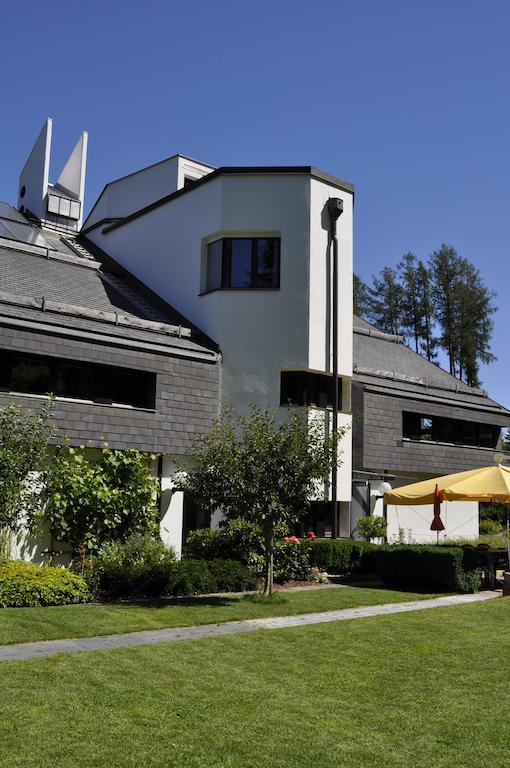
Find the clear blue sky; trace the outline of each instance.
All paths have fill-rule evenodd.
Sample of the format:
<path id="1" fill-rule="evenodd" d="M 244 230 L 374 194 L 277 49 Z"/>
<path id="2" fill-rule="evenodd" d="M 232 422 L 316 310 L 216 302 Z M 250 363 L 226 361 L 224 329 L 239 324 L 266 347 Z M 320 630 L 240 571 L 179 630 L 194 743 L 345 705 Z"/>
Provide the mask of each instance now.
<path id="1" fill-rule="evenodd" d="M 59 2 L 28 1 L 2 5 L 2 119 L 0 125 L 0 199 L 16 203 L 18 175 L 46 116 L 54 117 L 52 176 L 54 180 L 81 130 L 89 130 L 87 208 L 91 206 L 105 182 L 179 151 L 215 165 L 248 164 L 312 164 L 356 184 L 355 225 L 355 270 L 366 279 L 410 249 L 423 259 L 443 242 L 455 245 L 461 254 L 480 267 L 488 285 L 498 291 L 493 348 L 499 361 L 481 372 L 484 383 L 494 397 L 510 407 L 510 358 L 506 342 L 510 325 L 510 303 L 507 298 L 509 240 L 510 64 L 510 3 L 505 0 L 427 0 L 314 0 L 255 0 L 172 0 Z"/>

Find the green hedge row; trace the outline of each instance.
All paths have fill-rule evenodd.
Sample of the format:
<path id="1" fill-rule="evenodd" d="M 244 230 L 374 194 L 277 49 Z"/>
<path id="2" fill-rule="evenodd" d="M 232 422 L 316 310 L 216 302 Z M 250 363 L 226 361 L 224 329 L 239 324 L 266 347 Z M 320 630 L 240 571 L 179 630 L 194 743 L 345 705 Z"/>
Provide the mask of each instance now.
<path id="1" fill-rule="evenodd" d="M 100 591 L 108 597 L 117 598 L 177 596 L 223 592 L 242 591 L 255 588 L 256 582 L 248 569 L 239 562 L 230 560 L 183 560 L 169 564 L 164 563 L 148 566 L 135 563 L 131 566 L 127 564 L 107 563 L 102 566 L 98 583 Z"/>
<path id="2" fill-rule="evenodd" d="M 20 561 L 10 561 L 0 565 L 0 607 L 30 607 L 56 605 L 64 605 L 85 602 L 90 598 L 90 591 L 84 579 L 64 568 L 54 567 L 45 567 L 28 562 Z"/>
<path id="3" fill-rule="evenodd" d="M 375 574 L 377 570 L 375 559 L 376 552 L 380 549 L 380 545 L 372 544 L 368 542 L 351 540 L 329 539 L 312 541 L 309 546 L 310 566 L 319 568 L 330 574 L 339 575 L 362 574 Z"/>
<path id="4" fill-rule="evenodd" d="M 386 586 L 432 591 L 473 592 L 479 588 L 481 581 L 481 572 L 477 552 L 459 547 L 416 545 L 386 546 L 378 548 L 375 556 L 377 572 Z"/>

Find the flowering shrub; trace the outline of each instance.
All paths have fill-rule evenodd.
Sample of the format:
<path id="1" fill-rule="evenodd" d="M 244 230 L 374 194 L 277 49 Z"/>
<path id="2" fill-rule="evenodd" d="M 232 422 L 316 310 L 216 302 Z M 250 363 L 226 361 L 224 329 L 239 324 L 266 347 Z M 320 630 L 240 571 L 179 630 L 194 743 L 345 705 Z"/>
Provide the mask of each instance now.
<path id="1" fill-rule="evenodd" d="M 288 580 L 310 580 L 311 576 L 310 565 L 310 543 L 308 539 L 302 541 L 294 535 L 284 537 L 275 543 L 274 552 L 274 577 L 275 581 L 281 583 Z"/>
<path id="2" fill-rule="evenodd" d="M 317 583 L 321 583 L 325 584 L 329 583 L 328 575 L 325 571 L 321 571 L 319 567 L 312 567 L 310 570 L 312 580 Z"/>
<path id="3" fill-rule="evenodd" d="M 188 536 L 184 550 L 184 557 L 199 560 L 229 559 L 238 561 L 247 566 L 254 575 L 259 576 L 263 575 L 264 565 L 261 530 L 253 524 L 240 520 L 230 520 L 218 530 L 203 529 L 191 532 Z M 308 531 L 302 541 L 296 535 L 287 535 L 276 541 L 274 548 L 274 581 L 281 583 L 287 580 L 317 580 L 310 571 L 310 548 L 317 538 L 313 531 Z"/>

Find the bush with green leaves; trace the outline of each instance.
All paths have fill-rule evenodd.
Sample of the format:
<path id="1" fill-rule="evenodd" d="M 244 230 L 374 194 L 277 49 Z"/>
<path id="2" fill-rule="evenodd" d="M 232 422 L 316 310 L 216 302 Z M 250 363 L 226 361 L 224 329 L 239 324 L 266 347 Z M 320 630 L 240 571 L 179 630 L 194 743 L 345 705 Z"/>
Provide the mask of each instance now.
<path id="1" fill-rule="evenodd" d="M 173 596 L 181 596 L 219 592 L 234 592 L 254 589 L 257 581 L 247 568 L 237 561 L 227 560 L 181 560 L 175 564 L 171 571 L 167 590 L 167 594 Z"/>
<path id="2" fill-rule="evenodd" d="M 377 550 L 376 557 L 377 570 L 383 582 L 388 586 L 397 588 L 432 591 L 446 591 L 466 593 L 475 591 L 480 587 L 481 577 L 478 555 L 475 549 L 465 549 L 458 547 L 427 545 L 396 545 L 381 547 Z"/>
<path id="3" fill-rule="evenodd" d="M 322 539 L 311 542 L 309 559 L 311 567 L 317 567 L 329 574 L 346 576 L 357 575 L 376 574 L 375 553 L 380 549 L 380 545 L 363 541 L 334 539 Z"/>
<path id="4" fill-rule="evenodd" d="M 219 559 L 237 560 L 251 569 L 255 574 L 262 575 L 264 566 L 262 531 L 259 526 L 245 520 L 234 518 L 223 523 L 219 529 L 200 529 L 190 532 L 187 538 L 183 554 L 185 558 L 210 560 Z"/>
<path id="5" fill-rule="evenodd" d="M 51 534 L 59 541 L 69 542 L 76 551 L 95 552 L 103 542 L 114 540 L 126 541 L 133 533 L 157 533 L 159 517 L 156 502 L 159 481 L 152 474 L 150 464 L 154 457 L 135 450 L 126 451 L 103 449 L 97 462 L 87 457 L 82 450 L 64 446 L 58 450 L 47 477 L 46 490 L 47 501 L 44 516 L 49 523 Z"/>
<path id="6" fill-rule="evenodd" d="M 479 533 L 482 535 L 498 535 L 502 530 L 501 524 L 495 520 L 487 519 L 485 520 L 480 520 L 479 527 Z"/>
<path id="7" fill-rule="evenodd" d="M 84 575 L 92 586 L 112 597 L 128 597 L 139 596 L 156 597 L 166 593 L 171 570 L 176 560 L 174 551 L 158 539 L 145 535 L 134 534 L 126 542 L 116 541 L 102 543 L 96 555 L 91 558 L 86 566 Z"/>
<path id="8" fill-rule="evenodd" d="M 358 519 L 356 527 L 359 534 L 366 542 L 376 538 L 385 538 L 387 530 L 387 523 L 386 519 L 380 516 L 372 515 L 365 515 L 367 516 L 362 516 Z"/>
<path id="9" fill-rule="evenodd" d="M 303 581 L 310 581 L 312 577 L 310 561 L 310 543 L 308 539 L 301 540 L 294 536 L 290 536 L 276 541 L 274 549 L 274 578 L 276 583 L 283 583 L 290 580 Z"/>
<path id="10" fill-rule="evenodd" d="M 227 520 L 219 530 L 201 529 L 191 532 L 188 536 L 183 554 L 186 558 L 207 560 L 224 559 L 236 560 L 248 567 L 254 576 L 260 577 L 264 574 L 263 535 L 260 527 L 242 519 Z M 306 538 L 301 541 L 293 536 L 287 536 L 276 540 L 274 547 L 274 579 L 278 584 L 288 580 L 309 580 L 311 576 L 309 556 L 309 546 L 310 540 Z"/>
<path id="11" fill-rule="evenodd" d="M 10 561 L 0 565 L 0 607 L 29 607 L 73 604 L 85 602 L 89 599 L 90 595 L 89 589 L 84 579 L 62 567 L 46 567 L 23 561 Z"/>
<path id="12" fill-rule="evenodd" d="M 32 516 L 41 508 L 41 495 L 39 485 L 32 473 L 44 472 L 47 468 L 49 457 L 48 447 L 55 430 L 51 422 L 52 402 L 50 402 L 37 413 L 20 407 L 14 403 L 0 410 L 0 529 L 5 528 L 15 532 L 19 527 L 22 515 Z"/>

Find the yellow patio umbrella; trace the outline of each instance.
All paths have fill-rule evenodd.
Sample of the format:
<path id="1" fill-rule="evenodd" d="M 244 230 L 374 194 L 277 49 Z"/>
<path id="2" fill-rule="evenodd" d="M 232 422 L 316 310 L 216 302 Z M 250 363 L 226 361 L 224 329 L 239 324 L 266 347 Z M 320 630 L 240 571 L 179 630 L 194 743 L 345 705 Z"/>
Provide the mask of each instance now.
<path id="1" fill-rule="evenodd" d="M 510 467 L 500 464 L 475 469 L 430 479 L 394 489 L 384 494 L 384 501 L 389 504 L 400 505 L 413 505 L 436 504 L 445 500 L 452 501 L 474 501 L 497 502 L 510 504 Z M 510 538 L 509 521 L 507 516 L 507 540 L 510 559 Z"/>

